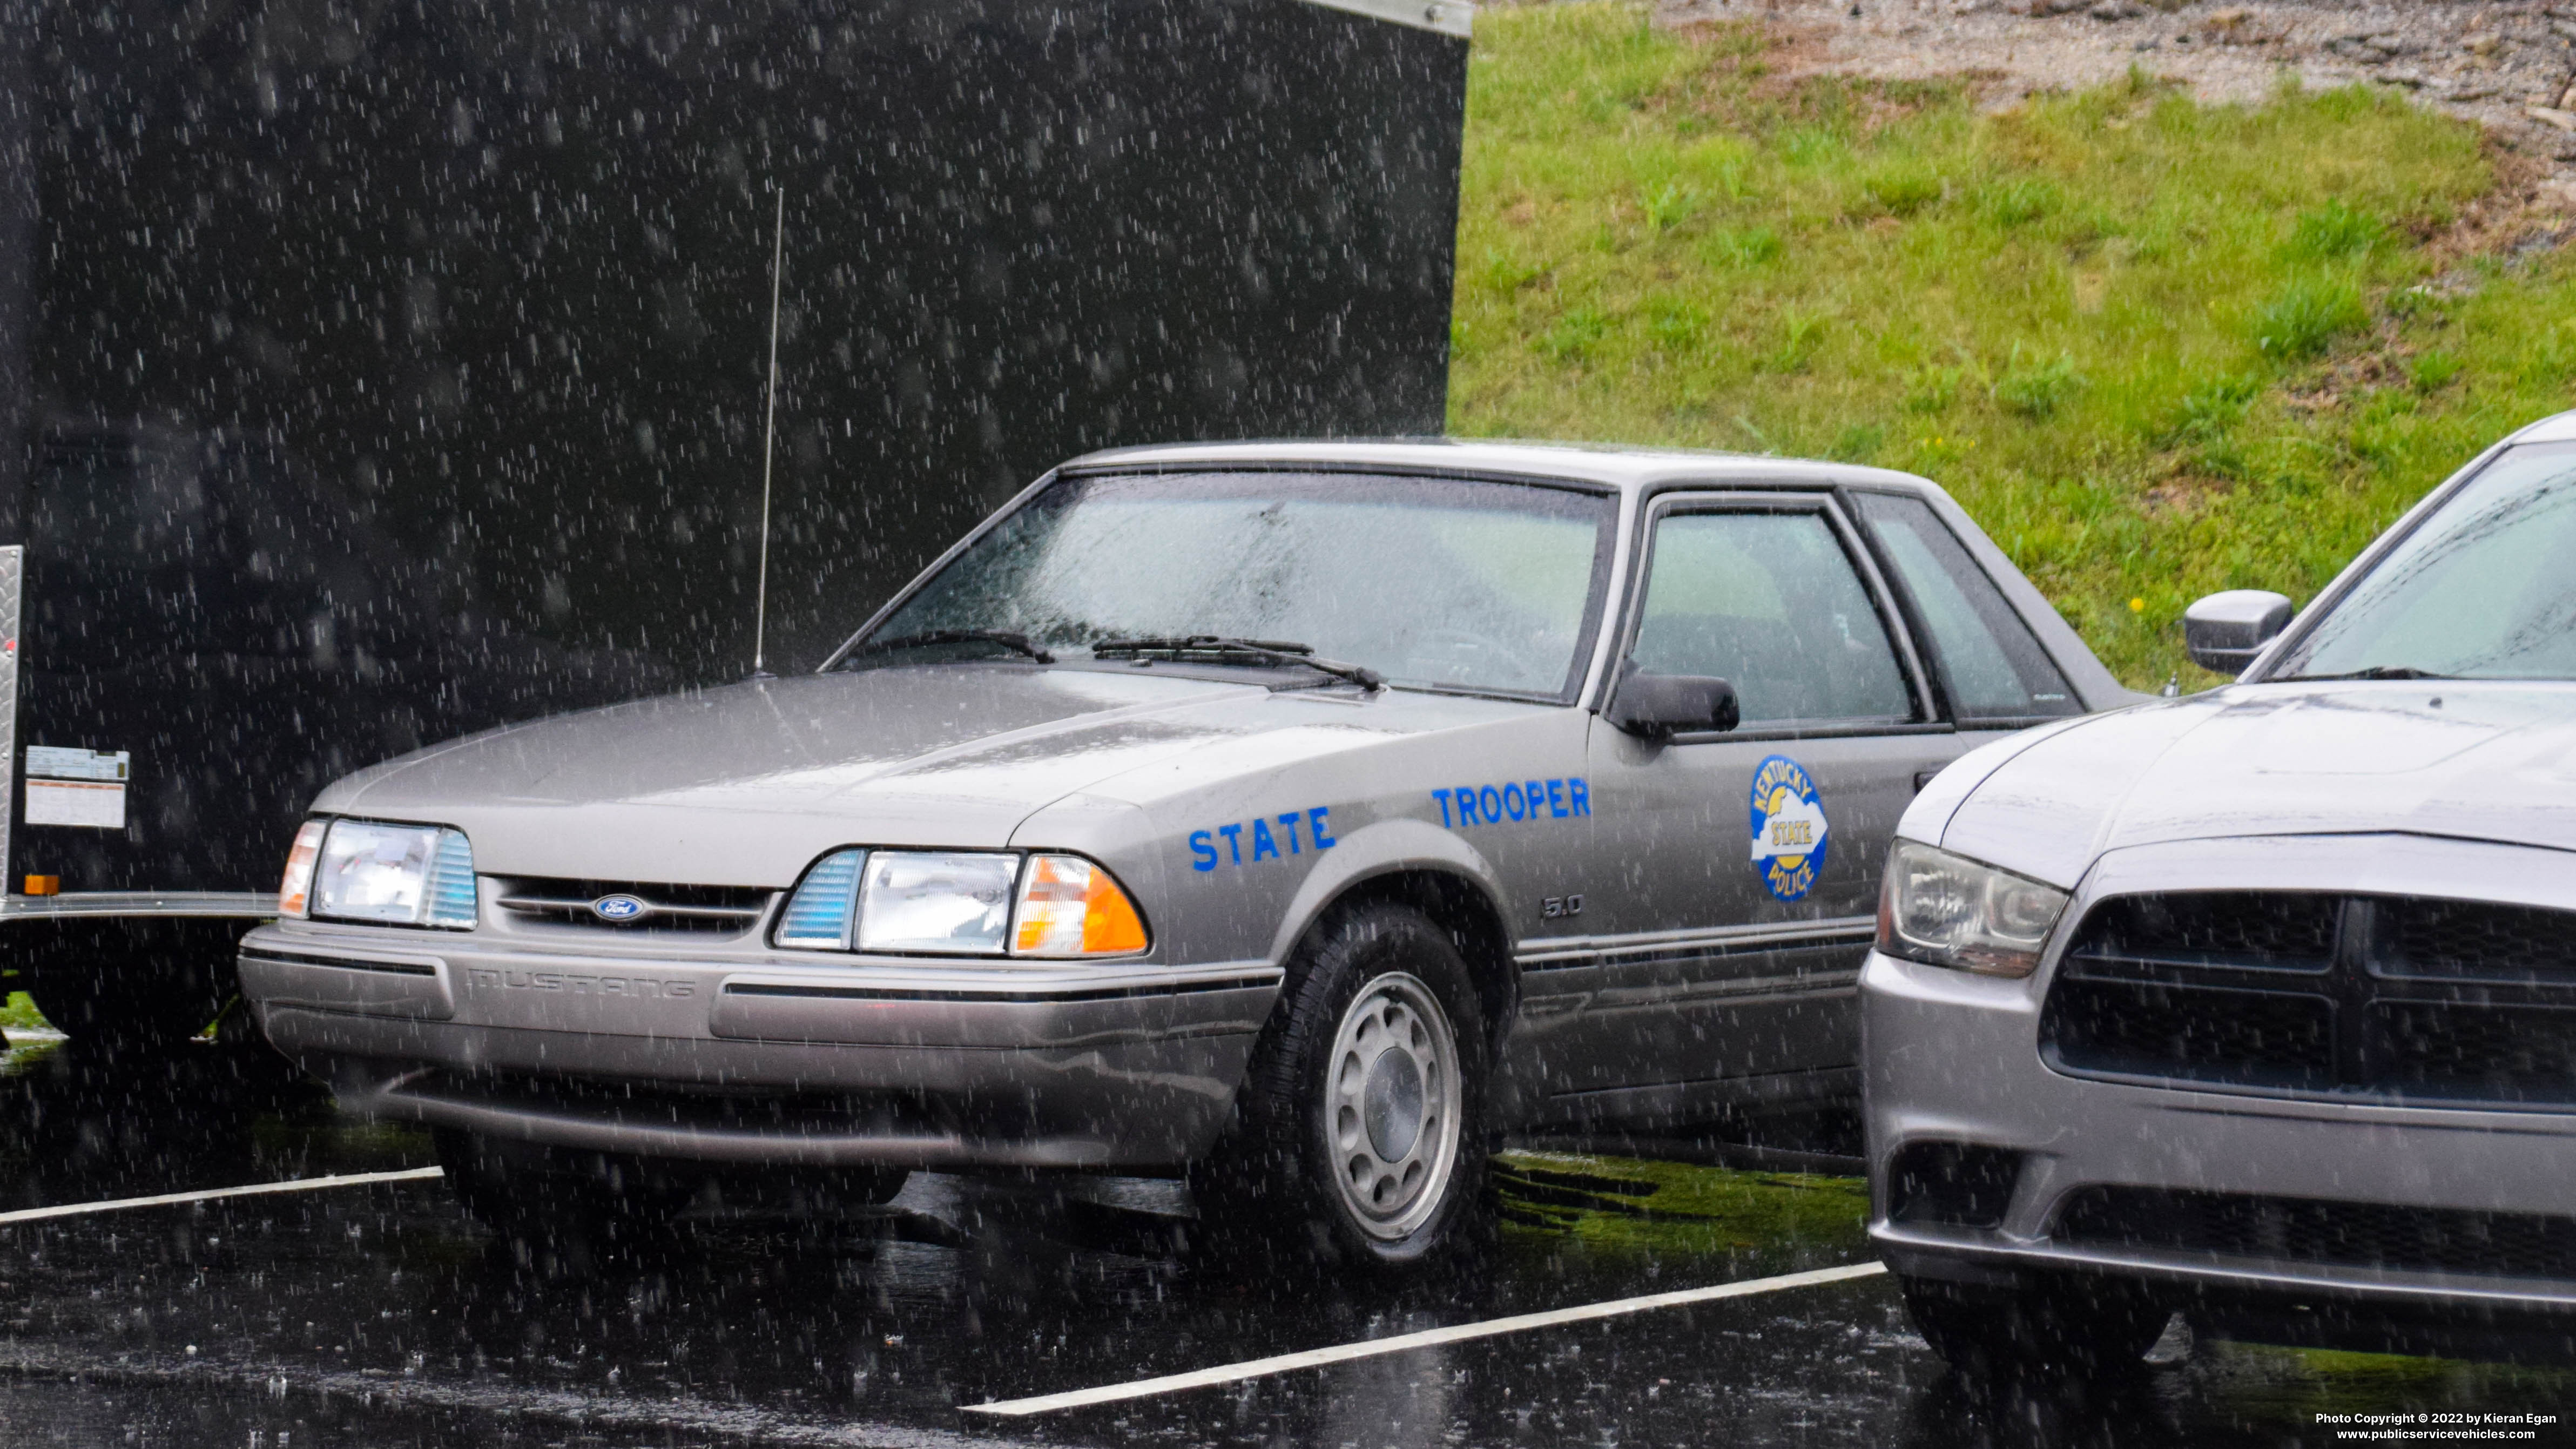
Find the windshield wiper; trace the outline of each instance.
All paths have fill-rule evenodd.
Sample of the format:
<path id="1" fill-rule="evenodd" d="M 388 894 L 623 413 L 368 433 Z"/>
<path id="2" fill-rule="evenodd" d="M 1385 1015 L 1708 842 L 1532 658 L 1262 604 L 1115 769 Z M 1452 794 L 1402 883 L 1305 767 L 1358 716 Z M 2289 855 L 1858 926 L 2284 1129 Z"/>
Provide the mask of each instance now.
<path id="1" fill-rule="evenodd" d="M 2452 680 L 2461 676 L 2425 670 L 2410 666 L 2396 665 L 2380 665 L 2346 673 L 2314 675 L 2307 674 L 2288 676 L 2285 682 L 2302 681 L 2374 680 Z"/>
<path id="2" fill-rule="evenodd" d="M 1257 640 L 1213 635 L 1120 638 L 1100 641 L 1089 646 L 1094 657 L 1168 655 L 1176 662 L 1224 664 L 1247 662 L 1305 667 L 1376 692 L 1385 686 L 1385 677 L 1366 667 L 1316 656 L 1309 645 L 1288 641 Z"/>
<path id="3" fill-rule="evenodd" d="M 943 629 L 908 635 L 882 641 L 871 641 L 852 651 L 851 657 L 957 643 L 989 643 L 999 645 L 1045 665 L 1056 662 L 1053 654 L 1021 633 L 1001 630 L 973 629 Z"/>

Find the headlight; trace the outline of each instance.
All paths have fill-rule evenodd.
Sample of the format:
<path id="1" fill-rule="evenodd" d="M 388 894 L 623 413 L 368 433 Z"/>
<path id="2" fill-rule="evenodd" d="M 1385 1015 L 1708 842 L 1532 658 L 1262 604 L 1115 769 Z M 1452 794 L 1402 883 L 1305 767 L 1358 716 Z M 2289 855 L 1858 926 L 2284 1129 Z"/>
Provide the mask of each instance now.
<path id="1" fill-rule="evenodd" d="M 1071 855 L 876 851 L 853 848 L 830 853 L 811 866 L 780 914 L 773 944 L 790 949 L 1066 958 L 1139 954 L 1149 949 L 1149 935 L 1134 901 L 1104 867 Z"/>
<path id="2" fill-rule="evenodd" d="M 862 951 L 999 955 L 1003 953 L 1020 857 L 1007 854 L 878 851 L 867 856 L 861 883 L 854 946 Z"/>
<path id="3" fill-rule="evenodd" d="M 2027 977 L 2037 968 L 2044 942 L 2071 898 L 2066 892 L 1926 845 L 1899 840 L 1890 853 L 1881 902 L 1878 948 L 1886 954 L 1940 966 L 2003 977 Z"/>
<path id="4" fill-rule="evenodd" d="M 314 862 L 309 866 L 310 916 L 468 930 L 478 918 L 475 874 L 470 845 L 461 831 L 435 826 L 401 825 L 343 819 L 326 822 Z M 296 845 L 301 851 L 308 833 L 325 822 L 308 822 Z M 296 885 L 296 858 L 291 855 L 286 885 Z"/>

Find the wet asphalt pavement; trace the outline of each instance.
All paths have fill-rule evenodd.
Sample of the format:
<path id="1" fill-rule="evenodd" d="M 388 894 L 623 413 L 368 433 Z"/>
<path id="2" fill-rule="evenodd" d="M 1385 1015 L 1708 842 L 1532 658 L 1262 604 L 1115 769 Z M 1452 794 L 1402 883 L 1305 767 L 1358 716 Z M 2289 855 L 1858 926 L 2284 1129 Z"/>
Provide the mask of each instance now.
<path id="1" fill-rule="evenodd" d="M 1185 1251 L 1189 1205 L 1178 1184 L 1132 1180 L 995 1181 L 919 1174 L 883 1213 L 802 1232 L 733 1225 L 696 1231 L 678 1248 L 573 1273 L 514 1254 L 429 1180 L 0 1225 L 0 1444 L 322 1449 L 326 1446 L 1196 1444 L 1376 1448 L 1467 1445 L 2274 1445 L 2335 1442 L 2318 1413 L 2565 1409 L 2576 1400 L 2576 1372 L 2185 1342 L 2136 1389 L 1997 1401 L 1953 1381 L 1908 1326 L 1890 1281 L 1877 1277 L 1371 1357 L 1239 1383 L 998 1422 L 959 1406 L 1099 1386 L 1452 1324 L 1868 1260 L 1858 1182 L 1615 1158 L 1520 1153 L 1499 1170 L 1500 1239 L 1458 1278 L 1395 1293 L 1209 1261 Z M 259 1050 L 199 1044 L 152 1062 L 96 1062 L 70 1042 L 18 1045 L 0 1064 L 0 1211 L 432 1164 L 424 1134 L 348 1121 Z"/>

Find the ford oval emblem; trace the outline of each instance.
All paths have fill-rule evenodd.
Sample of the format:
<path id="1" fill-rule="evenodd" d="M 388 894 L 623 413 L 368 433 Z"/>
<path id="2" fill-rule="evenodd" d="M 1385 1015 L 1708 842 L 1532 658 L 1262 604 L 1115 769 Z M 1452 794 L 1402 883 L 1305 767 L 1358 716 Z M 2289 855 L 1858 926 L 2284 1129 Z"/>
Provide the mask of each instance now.
<path id="1" fill-rule="evenodd" d="M 589 907 L 597 917 L 610 922 L 626 922 L 640 918 L 649 912 L 650 906 L 640 898 L 626 894 L 613 894 L 596 899 Z"/>

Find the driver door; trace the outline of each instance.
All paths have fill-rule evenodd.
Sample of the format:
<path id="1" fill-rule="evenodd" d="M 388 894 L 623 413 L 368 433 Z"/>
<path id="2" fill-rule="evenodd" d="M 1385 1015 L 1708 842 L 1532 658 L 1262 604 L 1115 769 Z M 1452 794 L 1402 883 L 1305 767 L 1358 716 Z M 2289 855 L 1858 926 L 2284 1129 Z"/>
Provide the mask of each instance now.
<path id="1" fill-rule="evenodd" d="M 1752 1101 L 1829 1097 L 1850 1091 L 1857 1053 L 1856 974 L 1873 932 L 1877 884 L 1892 831 L 1922 775 L 1953 759 L 1960 745 L 1951 727 L 1934 722 L 1919 665 L 1861 540 L 1827 494 L 1666 495 L 1647 514 L 1644 578 L 1632 601 L 1621 670 L 1723 676 L 1736 686 L 1743 719 L 1737 729 L 1648 742 L 1595 719 L 1588 744 L 1598 846 L 1617 883 L 1587 903 L 1587 951 L 1525 968 L 1525 997 L 1555 1006 L 1551 1116 L 1664 1127 Z"/>

